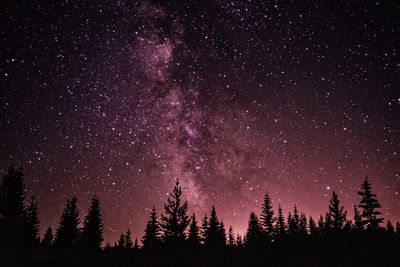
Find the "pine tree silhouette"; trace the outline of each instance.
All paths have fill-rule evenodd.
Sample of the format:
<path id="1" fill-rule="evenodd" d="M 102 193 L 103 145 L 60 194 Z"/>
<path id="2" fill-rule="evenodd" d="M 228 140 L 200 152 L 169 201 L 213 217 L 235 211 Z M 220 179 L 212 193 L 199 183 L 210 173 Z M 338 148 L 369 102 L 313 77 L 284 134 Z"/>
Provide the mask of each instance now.
<path id="1" fill-rule="evenodd" d="M 322 215 L 320 215 L 317 223 L 318 231 L 319 235 L 323 235 L 325 232 L 325 224 L 324 219 Z"/>
<path id="2" fill-rule="evenodd" d="M 366 176 L 365 179 L 361 187 L 361 191 L 357 192 L 361 199 L 359 206 L 362 210 L 362 222 L 364 226 L 369 229 L 376 229 L 380 226 L 378 225 L 383 222 L 383 218 L 380 218 L 381 213 L 377 209 L 382 207 L 378 201 L 376 194 L 373 194 L 371 190 L 371 185 Z"/>
<path id="3" fill-rule="evenodd" d="M 266 237 L 269 239 L 272 239 L 274 230 L 274 224 L 276 220 L 274 216 L 274 212 L 271 198 L 269 197 L 268 193 L 265 193 L 264 200 L 263 199 L 262 209 L 260 217 L 260 222 Z"/>
<path id="4" fill-rule="evenodd" d="M 157 213 L 155 208 L 153 205 L 150 216 L 149 220 L 147 222 L 144 235 L 142 239 L 143 248 L 144 247 L 151 247 L 157 245 L 159 241 L 159 225 L 157 217 Z"/>
<path id="5" fill-rule="evenodd" d="M 386 226 L 386 232 L 389 236 L 393 236 L 395 232 L 395 230 L 393 226 L 393 225 L 390 220 L 388 220 Z"/>
<path id="6" fill-rule="evenodd" d="M 333 228 L 333 224 L 331 214 L 328 212 L 326 212 L 325 216 L 324 229 L 326 233 L 327 233 L 331 232 Z"/>
<path id="7" fill-rule="evenodd" d="M 163 213 L 161 216 L 161 222 L 160 226 L 163 233 L 163 237 L 164 241 L 169 242 L 169 241 L 176 242 L 181 242 L 185 240 L 185 231 L 189 224 L 189 218 L 187 214 L 187 208 L 188 210 L 187 202 L 181 203 L 181 198 L 182 192 L 178 179 L 177 179 L 170 198 L 167 199 L 167 203 L 164 205 L 165 215 Z"/>
<path id="8" fill-rule="evenodd" d="M 307 235 L 307 221 L 306 217 L 304 213 L 301 213 L 300 217 L 299 226 L 299 233 L 303 235 Z"/>
<path id="9" fill-rule="evenodd" d="M 226 237 L 226 232 L 224 224 L 225 223 L 221 220 L 220 224 L 219 231 L 221 242 L 221 244 L 226 245 L 227 242 Z"/>
<path id="10" fill-rule="evenodd" d="M 27 207 L 26 208 L 25 217 L 26 215 L 26 246 L 31 247 L 37 246 L 38 245 L 40 241 L 39 234 L 39 230 L 40 224 L 39 220 L 37 204 L 34 198 L 35 197 L 32 197 L 29 202 Z"/>
<path id="11" fill-rule="evenodd" d="M 212 247 L 219 247 L 224 246 L 226 242 L 225 237 L 223 237 L 224 232 L 223 234 L 222 232 L 224 231 L 221 227 L 220 223 L 216 214 L 216 211 L 214 206 L 212 206 L 212 208 L 208 224 L 207 233 L 205 242 L 207 246 Z"/>
<path id="12" fill-rule="evenodd" d="M 138 240 L 136 237 L 133 245 L 133 250 L 139 250 L 140 248 L 139 243 L 138 245 Z"/>
<path id="13" fill-rule="evenodd" d="M 196 218 L 194 212 L 191 218 L 191 222 L 189 227 L 188 240 L 192 245 L 196 245 L 200 244 L 199 228 L 197 224 Z"/>
<path id="14" fill-rule="evenodd" d="M 396 229 L 395 233 L 398 239 L 400 240 L 400 222 L 397 222 L 396 225 Z"/>
<path id="15" fill-rule="evenodd" d="M 354 214 L 353 218 L 354 222 L 353 228 L 354 226 L 354 230 L 360 231 L 364 229 L 364 225 L 362 221 L 362 217 L 357 207 L 357 206 L 354 205 Z"/>
<path id="16" fill-rule="evenodd" d="M 54 239 L 52 227 L 50 226 L 49 226 L 46 231 L 41 242 L 41 244 L 45 247 L 51 247 L 53 244 Z"/>
<path id="17" fill-rule="evenodd" d="M 68 200 L 65 208 L 59 222 L 59 225 L 56 231 L 56 235 L 54 243 L 55 247 L 65 248 L 69 248 L 77 244 L 80 232 L 78 226 L 80 222 L 78 209 L 77 204 L 77 200 L 75 196 Z"/>
<path id="18" fill-rule="evenodd" d="M 133 247 L 132 236 L 131 238 L 131 233 L 130 229 L 128 229 L 124 237 L 124 244 L 126 249 L 130 249 Z"/>
<path id="19" fill-rule="evenodd" d="M 84 225 L 81 236 L 81 243 L 84 248 L 92 250 L 99 250 L 103 241 L 103 221 L 102 216 L 100 210 L 100 203 L 98 197 L 93 197 L 91 201 L 91 205 L 89 211 L 84 220 Z"/>
<path id="20" fill-rule="evenodd" d="M 310 216 L 309 221 L 309 227 L 310 235 L 315 236 L 319 235 L 318 234 L 318 228 L 316 224 L 314 219 Z"/>
<path id="21" fill-rule="evenodd" d="M 202 243 L 205 244 L 207 238 L 208 232 L 208 218 L 206 214 L 203 217 L 203 218 L 201 226 L 200 236 L 201 240 Z"/>
<path id="22" fill-rule="evenodd" d="M 240 248 L 243 246 L 243 239 L 241 235 L 239 234 L 237 234 L 236 239 L 236 246 Z"/>
<path id="23" fill-rule="evenodd" d="M 122 233 L 119 238 L 116 245 L 119 249 L 125 249 L 126 247 L 125 240 L 126 242 L 125 235 L 126 234 Z"/>
<path id="24" fill-rule="evenodd" d="M 290 235 L 294 235 L 298 233 L 299 233 L 300 223 L 300 218 L 298 212 L 297 206 L 295 205 L 294 204 L 293 216 L 289 211 L 288 216 L 288 232 Z"/>
<path id="25" fill-rule="evenodd" d="M 235 245 L 235 237 L 233 231 L 232 226 L 230 226 L 228 232 L 228 246 L 230 247 L 234 247 Z"/>
<path id="26" fill-rule="evenodd" d="M 344 211 L 344 206 L 340 206 L 340 202 L 338 198 L 338 196 L 335 191 L 333 191 L 331 201 L 330 199 L 329 212 L 329 216 L 332 220 L 332 227 L 334 231 L 337 231 L 342 230 L 346 222 L 347 211 Z"/>
<path id="27" fill-rule="evenodd" d="M 286 228 L 285 218 L 284 218 L 281 206 L 279 205 L 278 209 L 278 213 L 275 230 L 276 234 L 276 236 L 282 237 L 286 234 L 287 226 Z"/>
<path id="28" fill-rule="evenodd" d="M 246 235 L 246 241 L 245 245 L 248 247 L 252 248 L 254 247 L 258 247 L 262 244 L 263 236 L 262 228 L 257 217 L 254 212 L 251 212 L 250 216 L 247 230 Z"/>

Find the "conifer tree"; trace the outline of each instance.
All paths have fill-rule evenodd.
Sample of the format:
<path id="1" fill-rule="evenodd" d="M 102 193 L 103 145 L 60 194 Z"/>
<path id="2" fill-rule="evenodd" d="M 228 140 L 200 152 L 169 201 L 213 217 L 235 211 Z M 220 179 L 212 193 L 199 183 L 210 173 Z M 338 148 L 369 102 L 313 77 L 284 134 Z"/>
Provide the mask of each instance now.
<path id="1" fill-rule="evenodd" d="M 232 226 L 230 226 L 228 232 L 228 246 L 230 247 L 234 247 L 235 245 L 235 239 L 233 231 Z"/>
<path id="2" fill-rule="evenodd" d="M 258 219 L 254 212 L 251 212 L 250 216 L 247 230 L 246 235 L 246 246 L 249 247 L 257 247 L 261 245 L 262 244 L 263 236 L 263 231 Z"/>
<path id="3" fill-rule="evenodd" d="M 196 245 L 197 245 L 200 243 L 199 228 L 197 224 L 196 218 L 194 212 L 191 218 L 191 222 L 189 228 L 188 240 L 191 244 Z"/>
<path id="4" fill-rule="evenodd" d="M 306 217 L 304 213 L 301 213 L 300 217 L 299 226 L 299 233 L 303 235 L 307 235 L 307 221 Z"/>
<path id="5" fill-rule="evenodd" d="M 288 229 L 288 234 L 292 235 L 293 233 L 294 235 L 295 229 L 295 225 L 292 214 L 289 210 L 287 219 Z"/>
<path id="6" fill-rule="evenodd" d="M 376 229 L 380 226 L 378 225 L 383 222 L 383 218 L 380 218 L 381 213 L 377 209 L 382 207 L 378 201 L 376 194 L 372 193 L 371 189 L 371 185 L 369 181 L 367 176 L 364 181 L 358 194 L 361 198 L 359 206 L 362 210 L 362 222 L 364 226 L 369 229 Z"/>
<path id="7" fill-rule="evenodd" d="M 144 247 L 150 247 L 156 245 L 159 241 L 159 227 L 156 210 L 154 206 L 153 207 L 150 215 L 150 219 L 147 222 L 144 235 L 142 239 L 143 248 Z"/>
<path id="8" fill-rule="evenodd" d="M 135 250 L 139 250 L 140 248 L 140 247 L 138 243 L 138 239 L 136 237 L 133 245 L 133 249 Z"/>
<path id="9" fill-rule="evenodd" d="M 276 232 L 276 236 L 283 237 L 286 233 L 286 226 L 285 221 L 282 210 L 281 206 L 279 204 L 278 211 L 278 215 L 276 223 L 275 232 Z"/>
<path id="10" fill-rule="evenodd" d="M 327 211 L 325 215 L 325 219 L 324 228 L 325 232 L 330 232 L 332 230 L 333 226 L 331 214 L 328 212 Z"/>
<path id="11" fill-rule="evenodd" d="M 91 201 L 91 205 L 89 211 L 84 220 L 84 225 L 81 236 L 81 244 L 87 249 L 97 250 L 101 248 L 101 244 L 103 241 L 103 221 L 102 216 L 100 210 L 100 203 L 98 197 L 93 197 Z"/>
<path id="12" fill-rule="evenodd" d="M 208 218 L 206 214 L 205 214 L 202 221 L 200 234 L 201 242 L 204 244 L 206 241 L 208 233 Z"/>
<path id="13" fill-rule="evenodd" d="M 189 224 L 189 218 L 187 214 L 187 208 L 188 210 L 187 202 L 181 203 L 181 199 L 182 191 L 177 179 L 171 195 L 172 196 L 167 199 L 167 203 L 164 205 L 165 215 L 161 215 L 161 222 L 160 226 L 163 233 L 163 237 L 165 241 L 180 242 L 185 240 L 185 231 Z"/>
<path id="14" fill-rule="evenodd" d="M 274 216 L 274 212 L 271 198 L 269 197 L 268 193 L 265 193 L 264 200 L 263 199 L 262 209 L 260 217 L 260 222 L 264 233 L 267 238 L 270 239 L 272 238 L 274 229 L 274 224 L 276 220 Z"/>
<path id="15" fill-rule="evenodd" d="M 300 229 L 299 230 L 300 222 L 300 218 L 298 212 L 297 206 L 296 205 L 294 206 L 293 215 L 289 212 L 288 217 L 288 233 L 292 235 L 298 233 Z"/>
<path id="16" fill-rule="evenodd" d="M 25 241 L 27 246 L 30 247 L 36 246 L 38 245 L 40 241 L 39 234 L 39 228 L 40 224 L 39 220 L 37 204 L 34 198 L 35 197 L 32 197 L 29 202 L 25 212 L 26 222 L 26 239 Z"/>
<path id="17" fill-rule="evenodd" d="M 206 245 L 212 247 L 220 247 L 224 245 L 225 245 L 226 241 L 222 236 L 222 231 L 220 223 L 216 214 L 216 211 L 214 206 L 212 206 L 212 208 L 209 220 L 207 229 L 207 233 L 205 241 Z"/>
<path id="18" fill-rule="evenodd" d="M 125 240 L 124 245 L 125 243 L 125 248 L 127 249 L 131 249 L 133 246 L 132 238 L 131 236 L 131 232 L 129 228 L 126 233 L 124 238 Z"/>
<path id="19" fill-rule="evenodd" d="M 310 235 L 314 236 L 318 235 L 318 228 L 313 218 L 310 215 L 309 222 L 309 227 Z"/>
<path id="20" fill-rule="evenodd" d="M 396 229 L 395 233 L 398 239 L 400 239 L 400 222 L 397 222 L 396 225 Z"/>
<path id="21" fill-rule="evenodd" d="M 358 209 L 357 206 L 354 205 L 354 215 L 353 220 L 354 218 L 354 224 L 353 226 L 355 230 L 360 231 L 364 229 L 364 226 L 362 220 L 361 214 L 360 214 Z"/>
<path id="22" fill-rule="evenodd" d="M 386 228 L 386 232 L 389 236 L 393 236 L 395 232 L 394 230 L 395 230 L 393 226 L 393 225 L 389 219 L 387 222 Z"/>
<path id="23" fill-rule="evenodd" d="M 347 233 L 351 231 L 353 228 L 354 230 L 353 222 L 350 220 L 346 220 L 345 224 L 343 228 L 343 230 Z"/>
<path id="24" fill-rule="evenodd" d="M 241 235 L 239 234 L 237 234 L 236 241 L 236 246 L 240 248 L 243 246 L 243 239 Z"/>
<path id="25" fill-rule="evenodd" d="M 221 244 L 227 245 L 226 244 L 226 232 L 224 224 L 222 220 L 221 221 L 219 227 L 219 234 L 221 242 Z"/>
<path id="26" fill-rule="evenodd" d="M 53 244 L 54 239 L 52 227 L 50 226 L 49 226 L 46 231 L 41 242 L 42 245 L 46 247 L 51 247 Z"/>
<path id="27" fill-rule="evenodd" d="M 318 221 L 317 225 L 318 227 L 318 233 L 321 235 L 325 233 L 325 224 L 324 219 L 322 215 L 320 215 Z"/>
<path id="28" fill-rule="evenodd" d="M 71 247 L 77 244 L 80 232 L 78 226 L 80 222 L 78 209 L 77 204 L 77 200 L 75 196 L 68 200 L 65 208 L 59 222 L 59 225 L 56 231 L 56 235 L 54 245 L 58 247 L 67 248 Z"/>
<path id="29" fill-rule="evenodd" d="M 344 206 L 340 206 L 340 202 L 338 198 L 338 196 L 335 191 L 333 191 L 331 201 L 330 199 L 329 212 L 329 217 L 331 218 L 332 224 L 331 224 L 334 231 L 337 231 L 342 230 L 346 222 L 347 211 L 344 211 Z"/>
<path id="30" fill-rule="evenodd" d="M 125 235 L 123 232 L 120 236 L 118 241 L 117 242 L 116 246 L 120 249 L 124 249 L 126 247 L 125 243 L 126 239 L 125 240 Z"/>

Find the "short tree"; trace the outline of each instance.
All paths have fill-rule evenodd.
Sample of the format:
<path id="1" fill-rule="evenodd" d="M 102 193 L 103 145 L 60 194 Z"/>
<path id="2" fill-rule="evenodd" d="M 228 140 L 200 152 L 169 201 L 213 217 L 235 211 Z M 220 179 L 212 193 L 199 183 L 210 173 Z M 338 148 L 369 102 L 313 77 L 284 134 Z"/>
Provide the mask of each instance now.
<path id="1" fill-rule="evenodd" d="M 370 182 L 368 181 L 368 177 L 365 177 L 365 179 L 358 194 L 361 198 L 359 206 L 362 210 L 362 222 L 364 226 L 368 229 L 376 229 L 380 226 L 378 225 L 383 222 L 383 218 L 378 216 L 382 214 L 377 209 L 382 207 L 378 201 L 376 194 L 372 193 L 371 186 Z"/>

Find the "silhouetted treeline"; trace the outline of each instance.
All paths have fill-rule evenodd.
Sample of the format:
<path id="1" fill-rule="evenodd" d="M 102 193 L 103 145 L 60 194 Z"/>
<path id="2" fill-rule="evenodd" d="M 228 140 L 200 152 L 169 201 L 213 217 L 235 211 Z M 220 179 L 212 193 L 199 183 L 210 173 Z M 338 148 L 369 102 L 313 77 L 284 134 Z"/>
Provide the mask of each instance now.
<path id="1" fill-rule="evenodd" d="M 223 221 L 218 218 L 216 208 L 212 207 L 209 214 L 205 214 L 198 220 L 195 214 L 188 215 L 188 203 L 182 200 L 182 192 L 178 179 L 159 217 L 154 206 L 151 211 L 139 244 L 138 238 L 133 238 L 129 229 L 123 233 L 115 244 L 104 245 L 101 205 L 99 200 L 95 195 L 91 201 L 88 213 L 81 222 L 76 196 L 68 199 L 55 231 L 50 225 L 43 236 L 39 236 L 39 217 L 37 203 L 34 197 L 26 201 L 23 169 L 11 166 L 3 177 L 0 186 L 0 242 L 1 266 L 400 266 L 400 225 L 398 221 L 394 226 L 389 220 L 384 227 L 380 210 L 381 206 L 367 177 L 362 184 L 358 193 L 361 202 L 354 206 L 352 217 L 344 208 L 334 191 L 327 206 L 327 212 L 317 218 L 308 217 L 295 206 L 284 216 L 281 206 L 274 207 L 268 193 L 265 194 L 260 215 L 250 212 L 247 231 L 244 236 L 236 234 L 230 226 L 227 232 Z"/>

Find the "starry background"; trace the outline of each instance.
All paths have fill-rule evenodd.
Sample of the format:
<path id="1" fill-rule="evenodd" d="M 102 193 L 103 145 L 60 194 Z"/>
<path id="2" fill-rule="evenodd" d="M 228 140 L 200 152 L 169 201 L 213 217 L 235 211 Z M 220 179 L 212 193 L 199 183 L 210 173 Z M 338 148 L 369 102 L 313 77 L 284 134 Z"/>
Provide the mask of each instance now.
<path id="1" fill-rule="evenodd" d="M 136 1 L 7 1 L 1 3 L 0 56 L 0 166 L 3 173 L 11 163 L 23 165 L 26 173 L 27 195 L 34 194 L 39 202 L 42 232 L 50 223 L 55 228 L 68 196 L 77 195 L 83 217 L 93 194 L 98 194 L 102 203 L 106 240 L 112 242 L 129 227 L 140 239 L 151 207 L 155 205 L 159 212 L 176 178 L 180 179 L 190 210 L 200 216 L 216 205 L 218 215 L 237 232 L 244 233 L 250 211 L 259 212 L 263 194 L 268 190 L 276 208 L 279 203 L 286 214 L 295 204 L 308 215 L 316 216 L 326 211 L 331 193 L 335 190 L 352 217 L 352 204 L 359 204 L 357 192 L 364 177 L 368 175 L 382 205 L 385 218 L 397 221 L 400 217 L 400 56 L 400 4 L 396 1 L 232 1 L 216 0 L 194 1 Z"/>

